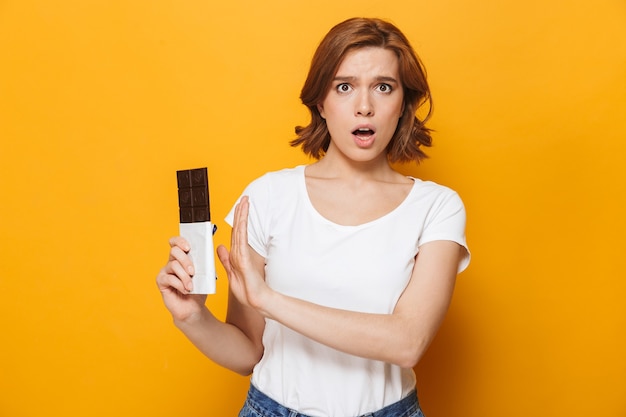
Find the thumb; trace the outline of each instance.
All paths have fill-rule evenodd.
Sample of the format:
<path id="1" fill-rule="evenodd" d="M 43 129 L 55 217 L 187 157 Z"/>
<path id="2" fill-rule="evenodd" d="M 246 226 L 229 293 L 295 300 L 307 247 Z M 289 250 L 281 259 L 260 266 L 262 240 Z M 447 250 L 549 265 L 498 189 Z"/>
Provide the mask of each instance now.
<path id="1" fill-rule="evenodd" d="M 231 269 L 230 260 L 230 256 L 229 252 L 225 246 L 220 244 L 217 248 L 217 254 L 220 261 L 223 266 L 228 274 L 230 274 Z"/>

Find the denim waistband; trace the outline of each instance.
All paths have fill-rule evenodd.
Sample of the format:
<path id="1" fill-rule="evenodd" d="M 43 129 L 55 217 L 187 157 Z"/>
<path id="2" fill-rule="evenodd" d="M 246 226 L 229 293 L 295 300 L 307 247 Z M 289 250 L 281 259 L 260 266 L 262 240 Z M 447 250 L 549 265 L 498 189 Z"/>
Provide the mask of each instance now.
<path id="1" fill-rule="evenodd" d="M 251 384 L 246 401 L 246 405 L 254 409 L 260 414 L 265 417 L 312 417 L 307 415 L 299 413 L 284 406 L 267 396 Z M 416 391 L 415 389 L 411 393 L 401 400 L 387 406 L 380 410 L 371 413 L 370 412 L 357 417 L 409 417 L 414 416 L 419 409 L 419 404 Z"/>

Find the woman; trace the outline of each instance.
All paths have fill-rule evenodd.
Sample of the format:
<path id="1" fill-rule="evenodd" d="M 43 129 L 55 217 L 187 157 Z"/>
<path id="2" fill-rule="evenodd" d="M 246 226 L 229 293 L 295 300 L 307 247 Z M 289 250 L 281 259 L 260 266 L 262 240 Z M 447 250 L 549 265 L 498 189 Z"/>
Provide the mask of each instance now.
<path id="1" fill-rule="evenodd" d="M 457 194 L 446 187 L 401 175 L 389 163 L 419 161 L 426 156 L 419 147 L 431 145 L 430 131 L 416 115 L 417 108 L 431 101 L 423 67 L 403 34 L 394 25 L 378 19 L 354 18 L 338 24 L 324 38 L 316 52 L 300 98 L 311 112 L 311 124 L 296 128 L 297 138 L 291 143 L 318 160 L 311 164 L 266 174 L 250 184 L 226 219 L 233 227 L 230 253 L 223 245 L 216 250 L 229 278 L 229 304 L 226 322 L 218 321 L 204 305 L 205 297 L 190 295 L 193 266 L 187 254 L 190 245 L 180 237 L 172 238 L 169 261 L 159 274 L 156 281 L 175 323 L 204 354 L 217 363 L 243 375 L 252 374 L 250 390 L 240 416 L 421 416 L 413 369 L 432 340 L 448 308 L 457 275 L 470 262 L 464 234 L 465 210 Z"/>

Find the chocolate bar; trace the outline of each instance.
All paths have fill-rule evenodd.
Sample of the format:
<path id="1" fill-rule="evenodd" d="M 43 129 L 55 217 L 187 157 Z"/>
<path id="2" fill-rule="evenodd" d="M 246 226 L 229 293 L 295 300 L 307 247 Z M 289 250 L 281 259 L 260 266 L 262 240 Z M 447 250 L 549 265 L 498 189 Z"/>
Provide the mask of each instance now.
<path id="1" fill-rule="evenodd" d="M 208 181 L 207 168 L 200 168 L 196 169 L 184 170 L 177 171 L 178 189 L 179 207 L 180 223 L 186 223 L 205 222 L 211 220 L 209 198 Z"/>
<path id="2" fill-rule="evenodd" d="M 196 168 L 198 169 L 181 170 L 177 171 L 179 210 L 179 216 L 180 222 L 179 227 L 180 233 L 189 243 L 191 248 L 188 254 L 194 265 L 195 273 L 192 278 L 193 287 L 191 294 L 215 294 L 215 271 L 214 250 L 212 237 L 217 227 L 211 223 L 207 168 Z"/>

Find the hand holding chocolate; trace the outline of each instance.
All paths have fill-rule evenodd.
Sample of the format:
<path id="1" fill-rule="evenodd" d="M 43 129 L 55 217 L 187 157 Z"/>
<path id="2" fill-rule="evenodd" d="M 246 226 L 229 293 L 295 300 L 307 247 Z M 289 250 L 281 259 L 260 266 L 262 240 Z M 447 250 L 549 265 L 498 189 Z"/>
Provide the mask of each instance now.
<path id="1" fill-rule="evenodd" d="M 192 294 L 214 294 L 216 277 L 214 256 L 213 235 L 215 227 L 211 222 L 209 196 L 207 168 L 199 168 L 197 169 L 181 170 L 177 171 L 179 210 L 180 223 L 179 227 L 180 235 L 188 241 L 191 248 L 188 254 L 194 263 L 195 274 L 192 279 L 193 285 Z"/>

